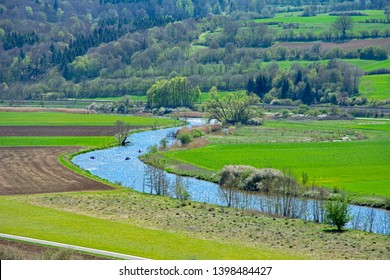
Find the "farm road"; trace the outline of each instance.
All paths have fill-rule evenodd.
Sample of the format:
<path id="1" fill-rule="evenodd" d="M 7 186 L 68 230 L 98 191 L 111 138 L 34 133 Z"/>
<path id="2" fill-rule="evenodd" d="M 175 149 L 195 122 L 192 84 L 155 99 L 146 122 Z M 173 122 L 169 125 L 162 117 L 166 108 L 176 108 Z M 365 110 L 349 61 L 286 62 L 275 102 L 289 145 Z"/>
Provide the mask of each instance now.
<path id="1" fill-rule="evenodd" d="M 119 253 L 101 250 L 84 247 L 67 244 L 37 239 L 19 236 L 0 233 L 0 237 L 10 239 L 16 240 L 33 243 L 57 247 L 74 250 L 84 252 L 115 258 L 129 260 L 147 260 L 147 259 L 135 256 Z"/>

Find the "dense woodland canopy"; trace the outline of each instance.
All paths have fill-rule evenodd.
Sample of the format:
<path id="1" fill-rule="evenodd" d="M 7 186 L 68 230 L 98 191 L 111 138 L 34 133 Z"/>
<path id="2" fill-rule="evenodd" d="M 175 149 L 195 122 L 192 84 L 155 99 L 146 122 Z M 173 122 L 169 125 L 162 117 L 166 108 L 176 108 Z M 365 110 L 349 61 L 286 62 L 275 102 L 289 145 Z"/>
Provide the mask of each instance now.
<path id="1" fill-rule="evenodd" d="M 283 26 L 283 32 L 275 32 L 274 25 L 253 21 L 260 18 L 271 18 L 277 13 L 285 11 L 298 11 L 304 16 L 313 16 L 319 13 L 335 13 L 339 16 L 350 16 L 347 11 L 370 9 L 380 9 L 390 16 L 389 0 L 353 1 L 287 0 L 61 0 L 15 0 L 0 2 L 0 99 L 49 99 L 81 97 L 98 97 L 132 95 L 144 95 L 158 80 L 185 77 L 193 88 L 199 86 L 202 91 L 207 91 L 214 85 L 220 90 L 247 90 L 266 100 L 284 99 L 299 100 L 307 104 L 316 102 L 349 103 L 348 99 L 356 94 L 358 78 L 364 73 L 354 67 L 334 59 L 327 64 L 314 63 L 306 67 L 294 65 L 289 70 L 281 70 L 274 61 L 291 61 L 345 58 L 386 59 L 388 49 L 378 46 L 368 47 L 364 49 L 336 49 L 324 50 L 319 42 L 308 49 L 288 48 L 276 43 L 289 41 L 300 42 L 341 40 L 339 39 L 390 37 L 390 29 L 356 32 L 347 29 L 342 32 L 328 30 L 318 34 L 300 30 L 298 26 Z"/>

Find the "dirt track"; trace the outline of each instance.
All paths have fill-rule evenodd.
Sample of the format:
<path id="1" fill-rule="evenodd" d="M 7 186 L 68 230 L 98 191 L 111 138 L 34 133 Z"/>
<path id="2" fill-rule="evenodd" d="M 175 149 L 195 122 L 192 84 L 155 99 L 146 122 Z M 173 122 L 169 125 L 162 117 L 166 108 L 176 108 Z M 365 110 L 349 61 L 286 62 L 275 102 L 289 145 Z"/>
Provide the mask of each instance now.
<path id="1" fill-rule="evenodd" d="M 109 136 L 117 134 L 117 128 L 113 126 L 0 126 L 0 137 L 3 136 Z"/>
<path id="2" fill-rule="evenodd" d="M 24 194 L 39 193 L 64 192 L 71 191 L 94 190 L 104 190 L 111 189 L 109 186 L 84 177 L 66 168 L 59 163 L 58 159 L 59 155 L 65 152 L 75 152 L 80 149 L 76 147 L 0 147 L 0 195 Z"/>

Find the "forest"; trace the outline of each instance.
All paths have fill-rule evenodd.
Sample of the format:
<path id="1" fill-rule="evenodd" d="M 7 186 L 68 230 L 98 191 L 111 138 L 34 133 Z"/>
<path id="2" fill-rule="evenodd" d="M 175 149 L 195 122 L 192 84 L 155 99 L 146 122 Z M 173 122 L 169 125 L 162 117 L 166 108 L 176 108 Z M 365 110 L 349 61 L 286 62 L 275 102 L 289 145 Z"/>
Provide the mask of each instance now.
<path id="1" fill-rule="evenodd" d="M 359 82 L 361 76 L 369 74 L 390 74 L 390 68 L 382 68 L 373 72 L 365 72 L 361 69 L 348 63 L 347 59 L 384 60 L 388 58 L 388 47 L 380 45 L 368 45 L 352 48 L 334 47 L 324 47 L 323 43 L 383 38 L 390 37 L 390 8 L 388 0 L 360 1 L 256 0 L 99 0 L 89 1 L 33 0 L 2 1 L 0 9 L 0 100 L 53 100 L 67 98 L 90 98 L 132 95 L 145 95 L 157 81 L 185 77 L 191 87 L 207 92 L 215 85 L 220 91 L 246 90 L 257 95 L 267 103 L 283 100 L 308 104 L 319 103 L 329 103 L 343 105 L 365 104 L 368 100 L 359 97 Z M 307 23 L 322 19 L 333 22 L 321 29 L 306 28 Z M 304 48 L 287 45 L 295 43 L 309 43 Z M 280 67 L 280 62 L 290 62 L 288 69 Z"/>

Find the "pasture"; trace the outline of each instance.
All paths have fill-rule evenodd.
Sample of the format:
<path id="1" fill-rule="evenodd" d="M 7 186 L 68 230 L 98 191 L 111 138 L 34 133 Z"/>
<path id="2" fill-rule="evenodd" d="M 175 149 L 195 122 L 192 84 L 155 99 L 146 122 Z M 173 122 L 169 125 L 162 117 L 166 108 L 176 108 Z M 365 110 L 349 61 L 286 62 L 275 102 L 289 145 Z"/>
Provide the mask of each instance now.
<path id="1" fill-rule="evenodd" d="M 259 168 L 269 167 L 284 170 L 291 170 L 299 180 L 303 171 L 308 174 L 310 182 L 330 188 L 343 189 L 351 193 L 361 196 L 369 196 L 373 195 L 390 197 L 390 121 L 386 120 L 380 121 L 365 121 L 357 120 L 348 122 L 322 121 L 301 122 L 279 121 L 269 121 L 255 133 L 257 134 L 248 140 L 248 136 L 239 132 L 231 136 L 210 137 L 210 144 L 201 148 L 184 150 L 174 150 L 164 153 L 166 157 L 215 172 L 221 169 L 224 165 L 233 164 L 240 164 L 249 165 Z M 339 141 L 337 134 L 350 136 L 352 141 Z M 318 135 L 319 130 L 326 131 Z M 368 139 L 357 140 L 357 137 Z M 310 139 L 310 135 L 314 135 L 314 139 Z M 337 137 L 332 140 L 332 134 Z"/>
<path id="2" fill-rule="evenodd" d="M 390 69 L 390 59 L 385 60 L 381 61 L 370 60 L 352 59 L 343 59 L 343 61 L 347 63 L 355 66 L 366 72 L 376 70 L 383 68 L 387 68 Z M 277 61 L 265 62 L 261 64 L 263 65 L 267 65 L 271 63 L 277 63 L 278 67 L 282 69 L 289 69 L 294 64 L 298 64 L 306 68 L 309 64 L 314 63 L 318 63 L 325 64 L 329 62 L 329 60 L 310 61 L 304 60 L 299 60 L 297 61 Z M 375 76 L 377 75 L 372 75 Z"/>
<path id="3" fill-rule="evenodd" d="M 389 100 L 390 98 L 390 74 L 383 74 L 381 75 L 368 75 L 361 77 L 359 88 L 359 92 L 369 100 L 373 99 L 382 100 Z"/>
<path id="4" fill-rule="evenodd" d="M 299 24 L 299 28 L 294 30 L 295 33 L 304 32 L 312 32 L 318 34 L 326 30 L 332 30 L 332 25 L 336 20 L 338 16 L 331 16 L 327 14 L 317 14 L 316 16 L 308 17 L 301 17 L 302 12 L 292 12 L 290 13 L 283 13 L 275 14 L 275 17 L 271 18 L 263 19 L 257 19 L 254 21 L 262 23 L 273 22 L 288 24 L 288 23 Z M 366 30 L 371 31 L 376 29 L 381 30 L 388 28 L 388 25 L 384 23 L 366 23 L 365 20 L 376 19 L 378 20 L 385 19 L 384 10 L 365 10 L 361 13 L 367 14 L 367 16 L 352 16 L 354 23 L 353 32 L 357 33 L 362 30 Z M 270 25 L 274 28 L 279 32 L 281 32 L 284 30 L 282 26 L 274 25 Z"/>

